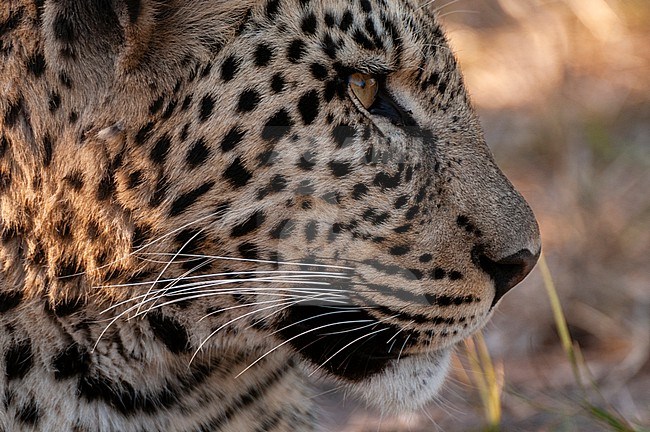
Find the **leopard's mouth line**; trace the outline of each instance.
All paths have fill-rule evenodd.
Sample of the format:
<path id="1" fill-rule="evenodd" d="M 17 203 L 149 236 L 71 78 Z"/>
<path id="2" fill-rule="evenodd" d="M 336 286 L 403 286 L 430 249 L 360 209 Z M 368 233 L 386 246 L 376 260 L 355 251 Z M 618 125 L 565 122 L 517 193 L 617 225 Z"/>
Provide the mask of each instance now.
<path id="1" fill-rule="evenodd" d="M 428 343 L 433 336 L 433 331 L 429 330 L 422 331 L 402 328 L 385 320 L 378 320 L 365 309 L 351 309 L 342 314 L 333 314 L 330 308 L 314 305 L 304 306 L 292 307 L 280 324 L 280 333 L 285 340 L 304 357 L 320 369 L 350 381 L 359 381 L 381 372 L 394 363 L 406 358 L 436 356 L 444 353 L 458 343 L 459 336 L 450 336 L 447 342 L 433 347 Z"/>

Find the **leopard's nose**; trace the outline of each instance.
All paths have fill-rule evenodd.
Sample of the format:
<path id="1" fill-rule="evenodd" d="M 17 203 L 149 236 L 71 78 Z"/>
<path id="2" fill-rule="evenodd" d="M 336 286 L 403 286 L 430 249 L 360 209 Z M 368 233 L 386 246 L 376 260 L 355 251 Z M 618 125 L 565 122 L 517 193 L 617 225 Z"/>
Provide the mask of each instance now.
<path id="1" fill-rule="evenodd" d="M 533 253 L 527 249 L 523 249 L 513 254 L 495 261 L 486 255 L 480 247 L 476 247 L 473 252 L 473 258 L 480 268 L 488 274 L 494 282 L 495 286 L 495 295 L 491 307 L 492 307 L 511 289 L 525 278 L 535 266 L 540 254 L 539 250 Z"/>

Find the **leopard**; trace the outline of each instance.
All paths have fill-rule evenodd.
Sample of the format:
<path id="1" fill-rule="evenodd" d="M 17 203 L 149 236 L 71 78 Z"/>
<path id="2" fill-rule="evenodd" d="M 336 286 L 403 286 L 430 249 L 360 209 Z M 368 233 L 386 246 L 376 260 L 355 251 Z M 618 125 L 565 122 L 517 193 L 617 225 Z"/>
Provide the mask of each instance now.
<path id="1" fill-rule="evenodd" d="M 529 205 L 496 165 L 438 14 L 426 1 L 398 0 L 2 0 L 0 7 L 0 431 L 224 431 L 306 431 L 322 429 L 327 413 L 314 397 L 323 381 L 386 414 L 419 411 L 437 397 L 448 373 L 451 354 L 459 343 L 485 326 L 502 297 L 529 274 L 541 252 L 539 228 Z"/>

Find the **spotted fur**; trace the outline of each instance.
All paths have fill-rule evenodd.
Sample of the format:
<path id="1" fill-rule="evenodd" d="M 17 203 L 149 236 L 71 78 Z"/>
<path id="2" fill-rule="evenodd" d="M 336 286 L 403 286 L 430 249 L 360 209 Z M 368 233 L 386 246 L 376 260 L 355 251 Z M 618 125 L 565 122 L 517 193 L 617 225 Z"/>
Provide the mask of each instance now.
<path id="1" fill-rule="evenodd" d="M 323 375 L 386 411 L 415 410 L 433 398 L 445 375 L 450 349 L 485 324 L 499 298 L 530 271 L 540 250 L 538 227 L 528 206 L 496 166 L 486 146 L 454 58 L 435 15 L 411 0 L 101 0 L 5 0 L 0 3 L 0 266 L 0 431 L 308 431 L 318 423 L 316 409 L 311 405 L 312 381 Z M 367 111 L 352 93 L 347 80 L 352 73 L 370 74 L 381 83 L 380 105 Z"/>

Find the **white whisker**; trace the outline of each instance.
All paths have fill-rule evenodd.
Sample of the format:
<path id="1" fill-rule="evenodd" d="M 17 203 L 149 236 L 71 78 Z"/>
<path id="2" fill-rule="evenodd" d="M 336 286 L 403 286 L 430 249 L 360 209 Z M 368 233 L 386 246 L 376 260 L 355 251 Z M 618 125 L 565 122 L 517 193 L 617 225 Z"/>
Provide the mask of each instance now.
<path id="1" fill-rule="evenodd" d="M 355 343 L 363 339 L 374 335 L 389 329 L 390 328 L 386 327 L 363 335 L 350 342 L 337 351 L 322 363 L 313 371 L 307 376 L 311 377 L 314 374 L 327 363 L 344 350 Z"/>
<path id="2" fill-rule="evenodd" d="M 268 351 L 248 366 L 238 374 L 234 377 L 237 378 L 240 376 L 264 358 L 273 352 L 295 339 L 323 328 L 330 327 L 335 325 L 350 324 L 360 321 L 345 321 L 333 323 L 330 323 L 307 330 L 299 334 L 288 339 L 277 345 L 272 349 Z"/>
<path id="3" fill-rule="evenodd" d="M 397 358 L 397 362 L 399 362 L 399 360 L 401 357 L 403 351 L 408 341 L 411 336 L 411 334 L 409 334 L 405 340 L 401 348 Z"/>
<path id="4" fill-rule="evenodd" d="M 281 261 L 277 261 L 253 259 L 248 259 L 233 257 L 216 256 L 210 255 L 186 254 L 182 254 L 182 253 L 177 256 L 196 258 L 211 258 L 216 260 L 233 261 L 257 263 L 278 265 L 301 266 L 308 267 L 331 268 L 346 270 L 354 270 L 354 268 L 345 266 L 329 265 L 325 264 L 305 263 Z M 178 254 L 151 252 L 146 252 L 142 255 L 176 255 Z"/>
<path id="5" fill-rule="evenodd" d="M 203 232 L 203 229 L 200 229 L 190 238 L 186 241 L 176 253 L 171 258 L 167 264 L 163 268 L 158 275 L 156 279 L 152 282 L 147 294 L 148 295 L 150 291 L 154 289 L 155 286 L 162 277 L 167 270 L 173 263 L 175 259 L 181 252 L 184 248 Z M 139 307 L 137 311 L 139 313 Z"/>
<path id="6" fill-rule="evenodd" d="M 278 306 L 274 305 L 272 306 L 268 306 L 264 308 L 254 310 L 245 314 L 239 316 L 225 323 L 219 327 L 215 330 L 211 332 L 209 336 L 203 340 L 194 353 L 190 360 L 190 364 L 198 354 L 206 343 L 216 334 L 221 330 L 227 326 L 235 322 L 253 314 Z M 314 298 L 306 298 L 302 300 L 295 301 L 289 302 L 284 303 L 285 308 L 287 308 L 305 301 L 310 301 L 314 300 L 319 296 L 314 296 Z M 278 313 L 284 309 L 279 309 L 278 311 L 274 312 L 274 314 Z"/>
<path id="7" fill-rule="evenodd" d="M 350 279 L 350 276 L 345 273 L 337 272 L 316 272 L 296 270 L 273 270 L 265 271 L 261 270 L 259 271 L 247 271 L 227 272 L 207 274 L 188 276 L 183 277 L 184 280 L 190 280 L 203 279 L 215 277 L 254 275 L 258 274 L 262 275 L 266 274 L 277 275 L 298 275 L 342 279 Z M 142 282 L 120 284 L 104 285 L 95 286 L 94 288 L 114 288 L 135 286 L 144 285 L 148 285 L 152 282 L 144 281 Z M 170 278 L 168 279 L 160 279 L 157 283 L 165 283 L 172 282 L 178 278 Z"/>

